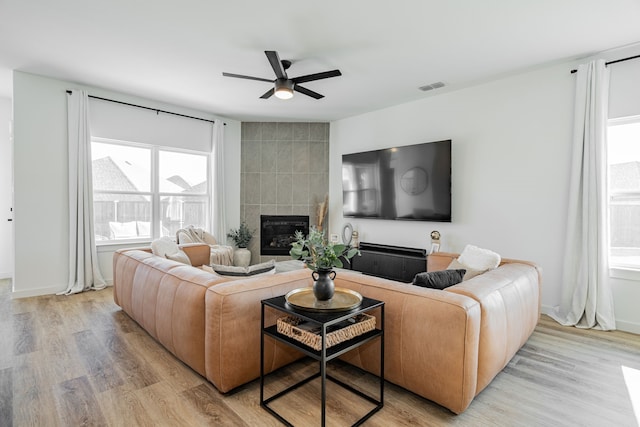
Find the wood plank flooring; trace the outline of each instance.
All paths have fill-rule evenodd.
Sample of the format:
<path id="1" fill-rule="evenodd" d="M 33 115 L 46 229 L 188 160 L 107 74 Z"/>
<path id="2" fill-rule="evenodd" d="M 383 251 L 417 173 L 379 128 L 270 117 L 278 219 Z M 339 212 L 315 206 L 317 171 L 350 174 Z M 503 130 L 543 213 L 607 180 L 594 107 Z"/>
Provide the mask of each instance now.
<path id="1" fill-rule="evenodd" d="M 222 395 L 208 382 L 171 355 L 114 304 L 111 289 L 70 296 L 51 296 L 10 300 L 10 282 L 3 279 L 0 283 L 0 426 L 279 426 L 279 422 L 259 407 L 259 381 L 254 381 L 227 395 Z M 385 407 L 364 424 L 368 426 L 637 426 L 640 416 L 640 337 L 629 333 L 589 331 L 563 327 L 543 316 L 534 334 L 504 370 L 473 402 L 465 413 L 458 415 L 391 384 L 385 386 Z M 271 405 L 297 426 L 319 425 L 319 383 L 317 379 Z M 349 425 L 371 408 L 370 404 L 329 382 L 328 426 Z M 315 371 L 316 365 L 304 359 L 273 375 L 267 382 L 267 396 Z M 349 365 L 334 363 L 330 370 L 333 375 L 372 393 L 377 390 L 375 378 Z"/>

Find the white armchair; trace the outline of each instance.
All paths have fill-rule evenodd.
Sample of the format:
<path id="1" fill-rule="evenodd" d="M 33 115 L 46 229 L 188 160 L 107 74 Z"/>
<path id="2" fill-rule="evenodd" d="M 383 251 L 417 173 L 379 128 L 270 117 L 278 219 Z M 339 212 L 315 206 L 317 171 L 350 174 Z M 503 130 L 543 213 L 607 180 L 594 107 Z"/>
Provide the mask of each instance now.
<path id="1" fill-rule="evenodd" d="M 233 247 L 225 245 L 219 245 L 215 237 L 206 231 L 200 228 L 196 228 L 192 226 L 187 227 L 176 232 L 176 239 L 178 244 L 191 243 L 207 243 L 211 248 L 210 264 L 229 265 L 233 265 L 233 257 L 234 251 Z"/>

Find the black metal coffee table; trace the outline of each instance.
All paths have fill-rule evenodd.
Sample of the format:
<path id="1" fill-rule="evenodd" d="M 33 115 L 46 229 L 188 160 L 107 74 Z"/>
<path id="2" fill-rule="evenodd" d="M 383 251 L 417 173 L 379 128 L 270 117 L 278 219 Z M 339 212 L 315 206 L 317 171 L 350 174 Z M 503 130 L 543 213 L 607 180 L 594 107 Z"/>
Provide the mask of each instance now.
<path id="1" fill-rule="evenodd" d="M 293 425 L 285 419 L 269 406 L 269 403 L 319 377 L 321 381 L 321 426 L 325 427 L 326 419 L 326 379 L 331 381 L 372 403 L 377 405 L 356 422 L 354 426 L 360 425 L 383 407 L 384 387 L 384 302 L 364 297 L 360 306 L 348 311 L 317 312 L 304 310 L 292 307 L 286 301 L 285 296 L 279 296 L 261 301 L 261 349 L 260 372 L 260 405 L 287 426 Z M 264 365 L 264 341 L 266 335 L 293 348 L 318 361 L 320 366 L 319 371 L 312 375 L 266 399 L 264 397 L 264 384 L 265 380 Z M 326 372 L 327 362 L 363 344 L 376 338 L 380 339 L 380 367 L 379 386 L 379 399 L 374 398 L 333 377 Z M 306 345 L 285 335 L 278 333 L 276 325 L 265 326 L 265 307 L 269 307 L 284 313 L 318 325 L 321 331 L 321 349 L 317 351 Z M 380 307 L 380 329 L 375 329 L 351 339 L 327 348 L 326 343 L 327 328 L 333 325 Z"/>

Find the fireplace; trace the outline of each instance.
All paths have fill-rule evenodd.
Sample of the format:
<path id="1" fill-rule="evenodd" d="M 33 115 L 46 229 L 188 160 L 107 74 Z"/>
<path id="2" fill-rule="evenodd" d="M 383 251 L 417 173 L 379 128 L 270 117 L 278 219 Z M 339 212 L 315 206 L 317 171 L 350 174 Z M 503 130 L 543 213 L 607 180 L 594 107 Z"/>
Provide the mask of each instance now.
<path id="1" fill-rule="evenodd" d="M 260 220 L 260 255 L 288 255 L 291 248 L 291 244 L 294 240 L 294 234 L 296 230 L 301 231 L 306 236 L 309 231 L 309 216 L 283 215 L 261 215 Z"/>

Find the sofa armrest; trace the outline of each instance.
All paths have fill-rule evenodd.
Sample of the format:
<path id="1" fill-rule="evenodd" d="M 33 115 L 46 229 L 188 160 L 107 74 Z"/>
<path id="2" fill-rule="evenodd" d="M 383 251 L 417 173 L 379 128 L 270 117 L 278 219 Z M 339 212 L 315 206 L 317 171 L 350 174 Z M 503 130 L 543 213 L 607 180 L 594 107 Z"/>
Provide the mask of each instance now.
<path id="1" fill-rule="evenodd" d="M 457 413 L 464 411 L 476 395 L 477 357 L 480 323 L 480 306 L 474 299 L 459 295 L 351 272 L 340 272 L 335 280 L 336 286 L 352 289 L 368 297 L 385 301 L 385 379 L 442 405 Z M 379 349 L 377 341 L 372 341 L 346 354 L 343 359 L 372 373 L 379 374 Z"/>
<path id="2" fill-rule="evenodd" d="M 478 371 L 478 394 L 501 371 L 532 334 L 539 319 L 540 309 L 541 275 L 540 269 L 532 263 L 525 263 L 512 260 L 506 260 L 501 266 L 446 289 L 446 293 L 455 293 L 472 298 L 480 303 L 482 323 L 480 333 Z"/>
<path id="3" fill-rule="evenodd" d="M 436 271 L 445 270 L 451 262 L 460 255 L 456 253 L 438 252 L 433 253 L 428 255 L 427 258 L 427 271 Z"/>
<path id="4" fill-rule="evenodd" d="M 199 267 L 203 265 L 210 265 L 210 246 L 206 244 L 200 243 L 190 243 L 188 244 L 182 244 L 178 246 L 186 253 L 189 258 L 191 262 L 192 266 Z"/>
<path id="5" fill-rule="evenodd" d="M 155 256 L 146 251 L 129 250 L 115 252 L 113 261 L 114 275 L 114 300 L 124 311 L 162 345 L 201 375 L 205 375 L 205 295 L 207 288 L 228 280 L 224 278 L 178 262 Z"/>

